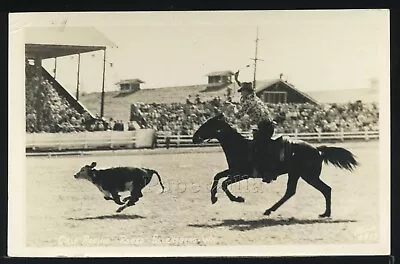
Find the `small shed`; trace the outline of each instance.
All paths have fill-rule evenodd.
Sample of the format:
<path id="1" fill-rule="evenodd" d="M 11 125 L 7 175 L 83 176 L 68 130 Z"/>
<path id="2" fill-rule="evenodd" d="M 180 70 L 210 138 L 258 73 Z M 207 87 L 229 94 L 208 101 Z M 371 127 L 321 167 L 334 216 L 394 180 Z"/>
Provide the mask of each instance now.
<path id="1" fill-rule="evenodd" d="M 120 86 L 120 91 L 123 92 L 135 92 L 139 90 L 140 90 L 140 85 L 145 82 L 139 79 L 125 79 L 127 80 L 122 80 L 116 84 Z"/>
<path id="2" fill-rule="evenodd" d="M 231 71 L 215 71 L 217 72 L 212 72 L 207 74 L 206 76 L 208 77 L 208 84 L 228 84 L 232 83 L 232 75 L 234 75 L 235 74 Z"/>

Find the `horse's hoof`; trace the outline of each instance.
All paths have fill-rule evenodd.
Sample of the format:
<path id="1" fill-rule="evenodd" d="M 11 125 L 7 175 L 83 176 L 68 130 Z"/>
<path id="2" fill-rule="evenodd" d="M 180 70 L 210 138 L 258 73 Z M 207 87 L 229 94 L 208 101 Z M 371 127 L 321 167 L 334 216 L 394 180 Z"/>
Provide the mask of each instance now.
<path id="1" fill-rule="evenodd" d="M 327 218 L 331 216 L 331 214 L 329 213 L 323 213 L 325 214 L 320 214 L 319 217 L 322 218 Z"/>
<path id="2" fill-rule="evenodd" d="M 118 213 L 122 212 L 124 209 L 125 208 L 119 208 L 115 211 Z"/>
<path id="3" fill-rule="evenodd" d="M 213 205 L 214 204 L 217 202 L 217 197 L 213 197 L 215 196 L 211 197 L 211 201 Z"/>
<path id="4" fill-rule="evenodd" d="M 236 197 L 235 201 L 241 203 L 245 202 L 245 199 L 243 197 L 239 196 L 237 197 Z"/>
<path id="5" fill-rule="evenodd" d="M 269 216 L 271 214 L 271 210 L 266 210 L 263 215 Z"/>

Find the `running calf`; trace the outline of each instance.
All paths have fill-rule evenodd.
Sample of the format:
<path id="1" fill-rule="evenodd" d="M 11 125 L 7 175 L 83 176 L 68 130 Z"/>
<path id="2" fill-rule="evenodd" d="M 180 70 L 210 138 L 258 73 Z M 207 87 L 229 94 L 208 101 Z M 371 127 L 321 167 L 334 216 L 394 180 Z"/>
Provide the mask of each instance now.
<path id="1" fill-rule="evenodd" d="M 128 167 L 117 167 L 100 170 L 96 170 L 95 167 L 97 163 L 93 161 L 91 165 L 86 165 L 79 170 L 74 176 L 75 179 L 85 179 L 93 183 L 104 195 L 104 200 L 113 200 L 117 205 L 123 205 L 116 210 L 121 213 L 124 209 L 133 205 L 143 196 L 142 190 L 151 180 L 153 175 L 156 174 L 163 191 L 164 191 L 164 187 L 162 183 L 161 178 L 158 172 L 154 170 L 146 168 Z M 131 195 L 125 198 L 121 202 L 119 192 L 129 191 Z"/>

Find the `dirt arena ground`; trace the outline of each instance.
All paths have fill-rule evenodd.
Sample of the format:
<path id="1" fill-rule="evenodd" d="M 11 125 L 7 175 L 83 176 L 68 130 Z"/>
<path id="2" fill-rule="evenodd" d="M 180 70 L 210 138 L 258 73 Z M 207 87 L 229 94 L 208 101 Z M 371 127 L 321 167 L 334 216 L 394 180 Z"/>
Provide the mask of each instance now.
<path id="1" fill-rule="evenodd" d="M 288 202 L 270 216 L 263 216 L 263 212 L 281 198 L 285 191 L 287 176 L 282 175 L 272 184 L 262 183 L 260 179 L 253 179 L 232 185 L 230 189 L 236 195 L 241 195 L 246 199 L 245 203 L 234 203 L 229 200 L 219 187 L 217 196 L 220 200 L 212 206 L 209 192 L 213 177 L 218 172 L 226 168 L 225 156 L 218 147 L 187 150 L 165 150 L 102 152 L 87 155 L 48 157 L 27 157 L 26 169 L 27 175 L 27 246 L 41 247 L 46 246 L 129 246 L 230 245 L 312 244 L 359 243 L 374 243 L 378 239 L 379 209 L 379 142 L 369 142 L 334 144 L 351 150 L 359 159 L 361 165 L 353 174 L 324 164 L 321 179 L 332 187 L 332 218 L 319 220 L 318 215 L 324 211 L 325 205 L 323 195 L 302 180 L 299 181 L 297 192 Z M 142 166 L 156 169 L 160 172 L 166 189 L 164 193 L 160 194 L 161 189 L 155 176 L 144 190 L 144 197 L 134 206 L 119 214 L 114 211 L 119 207 L 111 201 L 105 201 L 97 188 L 88 182 L 74 179 L 73 175 L 84 165 L 96 161 L 99 167 L 122 166 Z"/>

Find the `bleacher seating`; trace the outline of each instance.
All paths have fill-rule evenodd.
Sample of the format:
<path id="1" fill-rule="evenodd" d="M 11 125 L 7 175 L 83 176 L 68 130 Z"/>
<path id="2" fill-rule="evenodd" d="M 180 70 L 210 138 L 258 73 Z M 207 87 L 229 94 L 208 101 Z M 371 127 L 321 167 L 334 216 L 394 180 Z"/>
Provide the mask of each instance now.
<path id="1" fill-rule="evenodd" d="M 240 131 L 250 131 L 250 124 L 247 116 L 238 116 L 236 111 L 240 108 L 240 104 L 216 97 L 212 100 L 199 100 L 199 98 L 187 99 L 187 103 L 137 103 L 130 109 L 126 109 L 127 112 L 134 110 L 135 114 L 139 115 L 130 122 L 126 120 L 112 120 L 106 121 L 98 117 L 94 117 L 67 92 L 60 92 L 60 86 L 47 72 L 43 72 L 42 79 L 35 75 L 35 67 L 26 62 L 26 129 L 27 133 L 38 132 L 66 132 L 117 130 L 136 130 L 140 127 L 150 128 L 175 134 L 190 135 L 206 120 L 219 112 L 225 113 L 230 123 Z M 339 132 L 374 131 L 379 130 L 379 110 L 376 103 L 364 103 L 357 101 L 352 103 L 340 104 L 323 104 L 319 105 L 305 104 L 282 104 L 268 105 L 278 124 L 276 129 L 276 133 L 293 133 L 296 129 L 298 133 L 316 132 Z"/>
<path id="2" fill-rule="evenodd" d="M 56 89 L 55 85 L 60 85 L 54 82 L 54 79 L 50 78 L 47 72 L 43 72 L 41 77 L 38 76 L 36 67 L 26 62 L 26 87 L 25 91 L 26 95 L 26 132 L 30 133 L 35 132 L 49 132 L 47 133 L 63 132 L 67 133 L 72 132 L 106 130 L 105 123 L 101 120 L 95 118 L 77 102 L 73 103 L 74 98 L 65 94 L 60 94 L 60 89 Z"/>
<path id="3" fill-rule="evenodd" d="M 268 106 L 275 117 L 278 124 L 276 130 L 279 133 L 292 133 L 297 129 L 298 133 L 315 132 L 339 132 L 342 128 L 344 132 L 366 131 L 374 131 L 379 130 L 379 113 L 378 106 L 373 103 L 363 103 L 357 100 L 357 102 L 345 104 L 325 104 L 321 105 L 303 104 L 269 104 Z M 194 104 L 181 103 L 163 104 L 148 104 L 138 103 L 136 106 L 150 127 L 154 128 L 160 131 L 168 131 L 174 134 L 190 135 L 205 121 L 212 116 L 220 111 L 225 113 L 230 123 L 240 131 L 249 131 L 251 127 L 247 116 L 237 116 L 237 111 L 241 105 L 230 102 L 225 102 L 215 99 L 215 100 Z"/>

